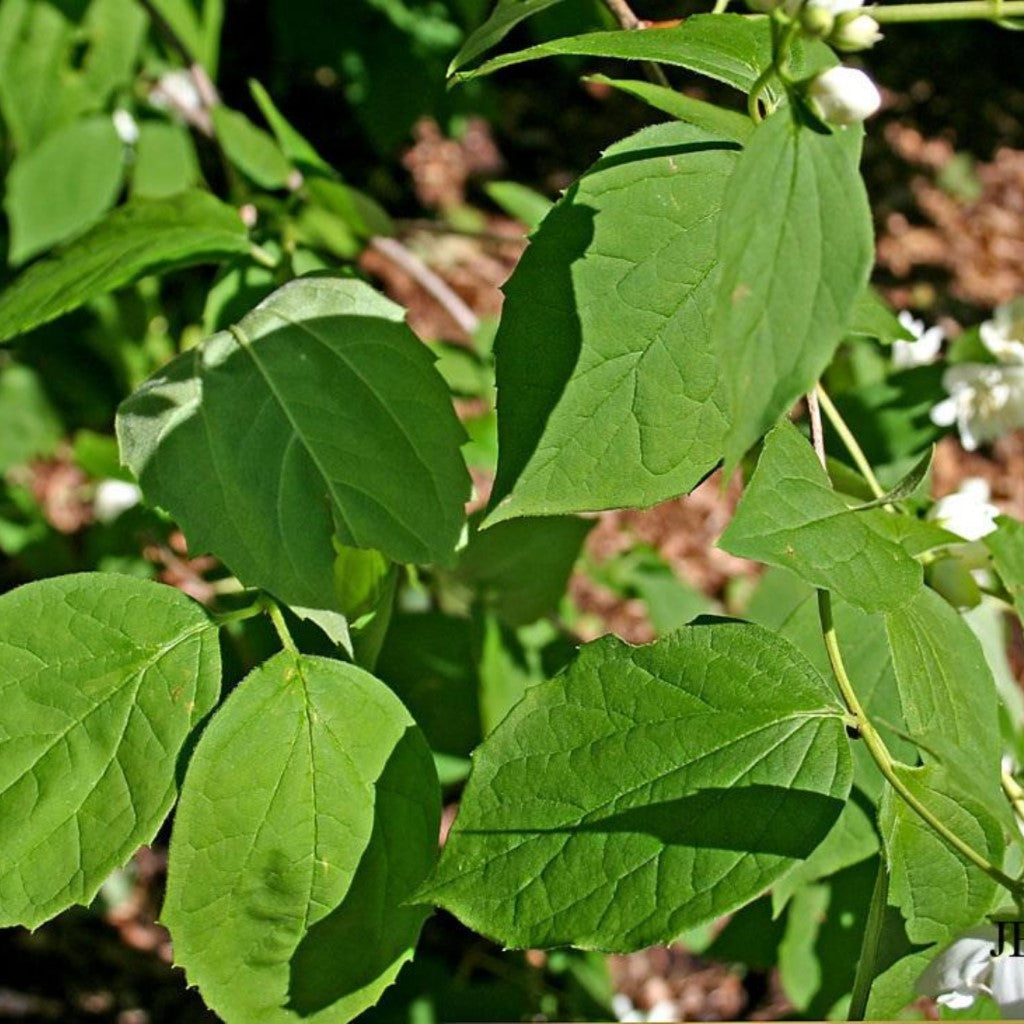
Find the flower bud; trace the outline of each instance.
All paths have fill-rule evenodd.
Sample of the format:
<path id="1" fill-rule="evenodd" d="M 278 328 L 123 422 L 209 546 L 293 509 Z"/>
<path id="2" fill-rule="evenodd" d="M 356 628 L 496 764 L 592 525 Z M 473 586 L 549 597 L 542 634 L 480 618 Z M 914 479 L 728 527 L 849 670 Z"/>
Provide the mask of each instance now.
<path id="1" fill-rule="evenodd" d="M 863 6 L 864 0 L 806 0 L 806 7 L 811 8 L 817 8 L 829 12 L 834 18 L 838 18 L 842 14 L 853 12 L 858 12 Z"/>
<path id="2" fill-rule="evenodd" d="M 827 6 L 811 3 L 807 3 L 800 13 L 800 21 L 801 27 L 806 34 L 820 38 L 828 36 L 833 30 L 835 22 L 835 16 Z"/>
<path id="3" fill-rule="evenodd" d="M 867 49 L 882 39 L 878 22 L 868 14 L 851 11 L 840 15 L 835 21 L 835 26 L 828 40 L 830 44 L 838 50 L 845 52 L 854 52 Z"/>
<path id="4" fill-rule="evenodd" d="M 843 66 L 837 66 L 824 71 L 811 80 L 806 93 L 816 105 L 822 117 L 826 120 L 839 125 L 846 125 L 861 121 L 876 112 L 881 104 L 881 96 L 875 84 L 863 71 Z"/>
<path id="5" fill-rule="evenodd" d="M 114 129 L 120 140 L 127 146 L 132 146 L 136 144 L 139 138 L 139 127 L 131 113 L 124 109 L 119 108 L 112 113 L 112 120 Z"/>

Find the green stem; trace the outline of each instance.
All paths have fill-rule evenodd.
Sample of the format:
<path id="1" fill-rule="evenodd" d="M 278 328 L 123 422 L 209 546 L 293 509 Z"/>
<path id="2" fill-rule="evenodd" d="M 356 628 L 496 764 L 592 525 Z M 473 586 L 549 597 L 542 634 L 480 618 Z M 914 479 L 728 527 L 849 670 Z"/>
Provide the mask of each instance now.
<path id="1" fill-rule="evenodd" d="M 212 617 L 215 625 L 219 628 L 234 622 L 241 621 L 257 616 L 263 612 L 264 608 L 262 602 L 260 602 L 232 611 L 217 614 Z"/>
<path id="2" fill-rule="evenodd" d="M 276 269 L 278 265 L 278 261 L 268 252 L 260 246 L 251 242 L 250 249 L 250 255 L 255 262 L 269 269 Z"/>
<path id="3" fill-rule="evenodd" d="M 284 649 L 295 655 L 300 653 L 289 631 L 281 609 L 276 603 L 268 598 L 265 598 L 262 603 L 263 608 L 267 613 L 276 631 Z"/>
<path id="4" fill-rule="evenodd" d="M 1024 822 L 1024 790 L 1009 771 L 1003 770 L 1001 774 L 1001 783 L 1003 791 L 1010 803 L 1017 820 Z"/>
<path id="5" fill-rule="evenodd" d="M 775 72 L 775 66 L 773 64 L 763 70 L 752 87 L 748 96 L 747 105 L 748 114 L 755 123 L 760 123 L 763 119 L 758 105 L 760 97 L 770 79 Z"/>
<path id="6" fill-rule="evenodd" d="M 852 432 L 847 425 L 836 407 L 821 385 L 817 383 L 815 390 L 819 402 L 833 428 L 839 436 L 854 462 L 871 489 L 876 498 L 882 498 L 885 493 L 864 453 Z"/>
<path id="7" fill-rule="evenodd" d="M 712 13 L 717 14 L 725 13 L 728 7 L 730 0 L 716 0 Z"/>
<path id="8" fill-rule="evenodd" d="M 847 1015 L 848 1020 L 857 1021 L 864 1020 L 872 983 L 876 974 L 876 967 L 888 892 L 888 871 L 884 857 L 880 856 L 876 878 L 870 902 Z"/>
<path id="9" fill-rule="evenodd" d="M 1016 898 L 1024 894 L 1024 884 L 1015 880 L 991 863 L 981 854 L 955 834 L 930 810 L 913 793 L 895 771 L 895 762 L 860 702 L 843 663 L 834 626 L 830 593 L 825 590 L 818 590 L 819 617 L 827 654 L 843 700 L 849 712 L 856 717 L 861 737 L 882 775 L 904 802 L 958 854 L 1005 888 Z"/>
<path id="10" fill-rule="evenodd" d="M 790 20 L 777 9 L 771 14 L 772 61 L 770 65 L 763 70 L 754 83 L 748 96 L 747 107 L 749 116 L 756 123 L 760 123 L 763 119 L 758 105 L 762 94 L 773 75 L 777 75 L 787 87 L 791 81 L 789 73 L 789 51 L 798 31 L 799 24 L 795 19 Z M 769 114 L 772 109 L 766 104 Z"/>
<path id="11" fill-rule="evenodd" d="M 1024 15 L 1024 0 L 1003 0 L 996 2 L 989 0 L 948 0 L 948 2 L 900 4 L 875 7 L 870 10 L 871 16 L 881 24 L 892 24 L 934 22 L 958 20 L 982 20 L 995 21 Z"/>

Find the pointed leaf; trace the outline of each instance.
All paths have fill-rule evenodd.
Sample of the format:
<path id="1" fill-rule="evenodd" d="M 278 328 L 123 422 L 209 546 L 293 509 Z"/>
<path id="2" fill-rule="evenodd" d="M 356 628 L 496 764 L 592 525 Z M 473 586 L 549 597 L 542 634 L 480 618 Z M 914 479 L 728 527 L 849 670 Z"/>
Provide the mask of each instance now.
<path id="1" fill-rule="evenodd" d="M 718 378 L 708 333 L 716 279 L 715 219 L 735 157 L 734 146 L 690 125 L 669 124 L 652 127 L 611 148 L 547 215 L 505 288 L 507 298 L 495 344 L 498 392 L 499 462 L 489 523 L 512 517 L 650 504 L 686 491 L 711 470 L 720 457 L 725 428 Z"/>
<path id="2" fill-rule="evenodd" d="M 492 181 L 485 184 L 484 189 L 489 198 L 508 215 L 522 222 L 531 232 L 537 228 L 554 204 L 545 196 L 528 187 L 513 181 Z"/>
<path id="3" fill-rule="evenodd" d="M 195 60 L 204 67 L 214 81 L 217 77 L 217 68 L 219 61 L 220 39 L 224 13 L 224 0 L 152 0 L 152 6 L 167 22 L 190 56 L 189 61 Z"/>
<path id="4" fill-rule="evenodd" d="M 880 507 L 911 498 L 925 480 L 930 470 L 933 452 L 931 447 L 894 486 L 881 496 L 855 507 L 857 511 Z"/>
<path id="5" fill-rule="evenodd" d="M 74 309 L 96 297 L 134 281 L 142 275 L 200 263 L 215 262 L 234 254 L 247 253 L 250 247 L 244 226 L 236 212 L 208 193 L 195 191 L 165 200 L 135 200 L 113 212 L 98 225 L 54 255 L 36 262 L 0 294 L 0 341 L 5 341 Z"/>
<path id="6" fill-rule="evenodd" d="M 291 165 L 274 138 L 251 122 L 245 115 L 222 105 L 214 108 L 212 118 L 217 139 L 229 161 L 258 186 L 268 189 L 279 189 L 285 186 L 291 174 Z"/>
<path id="7" fill-rule="evenodd" d="M 834 491 L 811 446 L 788 421 L 784 421 L 768 435 L 756 469 L 733 518 L 718 544 L 730 553 L 786 568 L 811 584 L 834 591 L 854 605 L 870 612 L 899 607 L 911 599 L 922 585 L 922 567 L 889 535 L 888 513 L 880 509 L 851 510 L 845 500 Z"/>
<path id="8" fill-rule="evenodd" d="M 752 19 L 736 14 L 693 15 L 676 27 L 659 29 L 605 31 L 561 38 L 489 60 L 473 70 L 454 74 L 456 81 L 490 74 L 500 69 L 536 59 L 562 55 L 607 57 L 628 60 L 652 61 L 685 68 L 733 86 L 744 92 L 749 91 L 765 67 L 771 63 L 771 43 L 768 19 Z"/>
<path id="9" fill-rule="evenodd" d="M 905 916 L 907 936 L 914 942 L 947 942 L 960 932 L 977 924 L 991 907 L 997 884 L 970 862 L 962 858 L 889 787 L 881 807 L 879 823 L 891 874 L 889 900 Z M 981 805 L 956 788 L 947 774 L 933 765 L 915 769 L 897 764 L 895 771 L 915 796 L 955 834 L 999 867 L 1005 846 L 1001 827 Z"/>
<path id="10" fill-rule="evenodd" d="M 216 702 L 221 681 L 217 631 L 201 607 L 174 588 L 115 574 L 85 573 L 32 582 L 0 597 L 0 662 L 4 670 L 0 688 L 4 709 L 0 732 L 0 819 L 8 824 L 0 831 L 0 925 L 36 926 L 74 903 L 88 904 L 110 872 L 125 862 L 137 847 L 152 840 L 175 800 L 177 760 L 190 731 Z"/>
<path id="11" fill-rule="evenodd" d="M 979 641 L 961 616 L 933 590 L 923 588 L 912 601 L 887 613 L 886 622 L 901 703 L 909 731 L 920 744 L 925 763 L 941 763 L 962 789 L 992 813 L 1005 819 L 1008 812 L 999 781 L 1001 745 L 994 680 Z"/>
<path id="12" fill-rule="evenodd" d="M 257 80 L 249 80 L 250 91 L 261 112 L 271 129 L 281 149 L 287 158 L 305 171 L 312 169 L 330 176 L 336 175 L 332 167 L 324 160 L 306 138 L 300 134 L 282 114 L 265 88 Z"/>
<path id="13" fill-rule="evenodd" d="M 460 557 L 457 575 L 477 589 L 507 623 L 514 626 L 523 625 L 555 611 L 565 591 L 568 579 L 586 536 L 595 525 L 593 520 L 565 516 L 534 518 L 503 523 L 482 532 L 474 532 Z"/>
<path id="14" fill-rule="evenodd" d="M 271 129 L 282 152 L 306 177 L 306 189 L 315 202 L 331 213 L 336 215 L 361 238 L 369 238 L 374 235 L 391 235 L 395 233 L 395 227 L 386 211 L 368 194 L 343 183 L 340 176 L 282 114 L 264 88 L 256 81 L 250 79 L 250 91 Z"/>
<path id="15" fill-rule="evenodd" d="M 872 338 L 887 345 L 899 340 L 914 340 L 914 335 L 900 323 L 898 318 L 873 288 L 868 287 L 860 295 L 854 305 L 847 334 L 852 336 Z"/>
<path id="16" fill-rule="evenodd" d="M 841 650 L 861 702 L 895 759 L 916 762 L 918 754 L 915 746 L 901 735 L 906 729 L 883 616 L 869 615 L 833 595 L 833 619 Z M 771 628 L 797 647 L 826 679 L 832 680 L 832 671 L 824 645 L 815 589 L 782 569 L 772 569 L 762 577 L 761 584 L 745 614 L 748 619 Z M 856 742 L 852 745 L 855 768 L 855 785 L 875 803 L 881 796 L 884 780 L 864 743 Z"/>
<path id="17" fill-rule="evenodd" d="M 4 203 L 11 229 L 9 261 L 16 265 L 91 227 L 114 205 L 121 187 L 124 162 L 124 147 L 109 116 L 98 116 L 75 121 L 51 134 L 34 150 L 15 159 L 11 164 Z"/>
<path id="18" fill-rule="evenodd" d="M 760 124 L 743 151 L 726 193 L 719 234 L 719 256 L 722 266 L 712 331 L 720 365 L 725 366 L 731 425 L 726 447 L 726 468 L 732 468 L 751 445 L 785 413 L 798 397 L 810 390 L 831 359 L 851 320 L 854 306 L 866 286 L 874 254 L 871 217 L 864 186 L 857 169 L 862 131 L 855 127 L 826 136 L 796 124 L 789 108 L 781 109 Z"/>
<path id="19" fill-rule="evenodd" d="M 694 125 L 711 133 L 741 144 L 748 140 L 755 127 L 750 118 L 712 103 L 697 99 L 670 88 L 644 81 L 614 79 L 598 74 L 589 76 L 584 80 L 606 85 L 624 92 L 677 119 Z"/>
<path id="20" fill-rule="evenodd" d="M 823 681 L 795 649 L 760 627 L 734 621 L 686 627 L 652 646 L 632 648 L 609 636 L 585 646 L 564 673 L 531 689 L 476 752 L 472 774 L 436 875 L 424 893 L 473 928 L 512 946 L 575 945 L 626 951 L 670 940 L 685 929 L 742 906 L 816 847 L 836 820 L 849 790 L 852 768 L 841 712 Z"/>
<path id="21" fill-rule="evenodd" d="M 463 437 L 442 379 L 433 368 L 431 356 L 402 321 L 403 311 L 360 280 L 322 277 L 296 280 L 275 292 L 240 322 L 172 362 L 121 405 L 117 426 L 123 457 L 138 479 L 148 500 L 167 509 L 179 521 L 193 549 L 213 551 L 248 585 L 265 588 L 290 605 L 337 610 L 332 537 L 349 546 L 373 548 L 400 562 L 451 562 L 463 521 L 470 480 L 458 449 Z"/>
<path id="22" fill-rule="evenodd" d="M 376 1001 L 411 954 L 426 912 L 402 904 L 434 864 L 439 820 L 439 790 L 426 742 L 397 698 L 378 680 L 350 664 L 282 652 L 251 673 L 234 691 L 203 734 L 189 766 L 171 840 L 167 895 L 162 915 L 173 936 L 175 957 L 211 1008 L 228 1021 L 286 1022 L 314 1015 L 325 1024 L 348 1021 Z"/>
<path id="23" fill-rule="evenodd" d="M 495 7 L 485 22 L 474 30 L 467 38 L 449 65 L 448 76 L 471 63 L 502 40 L 515 26 L 532 15 L 561 2 L 561 0 L 497 0 Z"/>

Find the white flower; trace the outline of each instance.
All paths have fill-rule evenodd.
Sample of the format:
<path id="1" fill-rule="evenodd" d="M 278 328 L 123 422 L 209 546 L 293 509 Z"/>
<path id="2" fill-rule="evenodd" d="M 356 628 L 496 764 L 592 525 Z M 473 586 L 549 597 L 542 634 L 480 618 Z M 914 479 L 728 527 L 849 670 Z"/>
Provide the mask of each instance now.
<path id="1" fill-rule="evenodd" d="M 998 931 L 995 925 L 983 925 L 958 938 L 931 963 L 918 980 L 916 988 L 919 994 L 935 998 L 938 1003 L 953 1009 L 967 1009 L 981 995 L 989 996 L 998 1004 L 1005 1019 L 1020 1019 L 1024 1014 L 1024 958 L 1009 956 L 1012 949 L 1012 928 L 1006 928 L 1008 941 L 998 956 L 990 955 L 998 940 Z"/>
<path id="2" fill-rule="evenodd" d="M 962 364 L 952 366 L 944 373 L 942 384 L 951 396 L 934 407 L 930 414 L 933 423 L 940 426 L 957 425 L 963 447 L 972 452 L 981 444 L 1024 426 L 1024 365 Z"/>
<path id="3" fill-rule="evenodd" d="M 142 496 L 139 487 L 133 483 L 115 479 L 106 479 L 99 483 L 95 492 L 93 507 L 95 519 L 102 523 L 112 522 L 124 512 L 138 504 Z"/>
<path id="4" fill-rule="evenodd" d="M 845 125 L 860 121 L 877 111 L 881 104 L 881 96 L 875 84 L 863 71 L 843 66 L 836 66 L 821 73 L 812 80 L 808 88 L 808 95 L 817 105 L 822 117 L 836 124 Z"/>
<path id="5" fill-rule="evenodd" d="M 894 367 L 898 369 L 907 369 L 932 363 L 938 354 L 945 336 L 942 328 L 937 326 L 926 329 L 923 321 L 916 319 L 905 309 L 898 314 L 899 323 L 914 336 L 914 341 L 896 340 L 892 347 L 892 359 Z"/>
<path id="6" fill-rule="evenodd" d="M 1024 296 L 1020 296 L 1011 302 L 995 308 L 992 319 L 981 324 L 980 330 L 981 339 L 985 347 L 1002 363 L 1024 364 Z"/>
<path id="7" fill-rule="evenodd" d="M 837 49 L 844 52 L 855 52 L 864 50 L 873 46 L 883 38 L 878 22 L 868 14 L 860 13 L 850 13 L 836 19 L 835 27 L 829 37 L 828 42 Z"/>
<path id="8" fill-rule="evenodd" d="M 127 146 L 133 146 L 139 139 L 139 127 L 135 119 L 129 111 L 119 108 L 112 113 L 112 120 L 114 129 L 120 140 Z"/>
<path id="9" fill-rule="evenodd" d="M 612 1009 L 616 1019 L 623 1024 L 645 1024 L 645 1022 L 679 1021 L 679 1010 L 670 1000 L 664 999 L 658 1001 L 646 1012 L 636 1008 L 629 996 L 622 993 L 615 993 L 612 997 Z"/>
<path id="10" fill-rule="evenodd" d="M 615 993 L 612 998 L 612 1008 L 616 1019 L 624 1024 L 633 1024 L 645 1021 L 645 1017 L 642 1011 L 637 1010 L 629 996 L 622 993 Z"/>
<path id="11" fill-rule="evenodd" d="M 929 517 L 945 529 L 969 541 L 978 540 L 997 529 L 994 519 L 1001 511 L 989 501 L 991 495 L 988 483 L 983 478 L 971 477 L 963 481 L 958 491 L 939 499 L 930 511 Z"/>

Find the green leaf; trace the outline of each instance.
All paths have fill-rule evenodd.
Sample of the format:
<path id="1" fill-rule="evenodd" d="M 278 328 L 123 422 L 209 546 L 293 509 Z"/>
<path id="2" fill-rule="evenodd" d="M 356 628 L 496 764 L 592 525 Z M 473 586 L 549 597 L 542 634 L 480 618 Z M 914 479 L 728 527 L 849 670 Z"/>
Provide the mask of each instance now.
<path id="1" fill-rule="evenodd" d="M 319 154 L 313 146 L 291 124 L 280 111 L 267 91 L 258 81 L 250 79 L 249 84 L 251 94 L 272 131 L 279 147 L 286 157 L 305 173 L 311 170 L 319 171 L 329 176 L 335 176 L 336 172 Z"/>
<path id="2" fill-rule="evenodd" d="M 930 448 L 896 484 L 881 496 L 870 500 L 856 507 L 857 511 L 880 507 L 909 499 L 915 495 L 928 476 L 933 456 L 933 449 Z"/>
<path id="3" fill-rule="evenodd" d="M 248 585 L 267 589 L 288 605 L 337 610 L 332 537 L 349 546 L 377 549 L 396 562 L 451 562 L 464 519 L 463 505 L 469 494 L 469 476 L 458 450 L 464 435 L 429 353 L 402 321 L 404 311 L 359 280 L 322 277 L 295 280 L 278 290 L 232 328 L 216 334 L 168 365 L 123 403 L 117 420 L 123 460 L 134 472 L 148 500 L 168 510 L 180 523 L 194 550 L 213 551 Z"/>
<path id="4" fill-rule="evenodd" d="M 152 5 L 164 18 L 195 60 L 216 80 L 220 46 L 220 37 L 224 13 L 224 0 L 152 0 Z"/>
<path id="5" fill-rule="evenodd" d="M 804 1012 L 821 983 L 821 968 L 815 955 L 815 946 L 821 930 L 826 921 L 830 895 L 827 885 L 809 885 L 800 889 L 794 898 L 790 913 L 787 917 L 785 935 L 779 946 L 779 979 L 788 998 L 797 1010 Z"/>
<path id="6" fill-rule="evenodd" d="M 794 648 L 763 629 L 746 623 L 719 622 L 688 627 L 648 647 L 631 647 L 610 636 L 585 646 L 563 674 L 531 688 L 475 754 L 473 771 L 436 874 L 423 895 L 451 911 L 472 928 L 511 946 L 577 945 L 586 948 L 628 950 L 670 940 L 685 929 L 744 905 L 817 846 L 836 820 L 849 790 L 852 768 L 840 708 L 821 679 Z"/>
<path id="7" fill-rule="evenodd" d="M 829 363 L 851 320 L 854 305 L 866 286 L 874 255 L 871 217 L 865 190 L 857 168 L 862 132 L 857 127 L 827 136 L 797 125 L 789 108 L 781 109 L 760 124 L 741 155 L 725 195 L 718 240 L 719 257 L 723 270 L 719 278 L 712 333 L 719 363 L 723 367 L 731 422 L 725 448 L 726 468 L 731 469 L 756 440 L 778 420 L 800 396 L 810 390 Z"/>
<path id="8" fill-rule="evenodd" d="M 889 901 L 899 907 L 905 919 L 907 935 L 914 943 L 947 942 L 960 932 L 976 925 L 991 907 L 997 884 L 958 854 L 889 787 L 882 803 L 879 822 L 890 870 Z M 1001 827 L 979 803 L 958 789 L 948 775 L 934 765 L 917 768 L 896 765 L 894 770 L 915 796 L 952 831 L 997 866 L 1002 862 L 1004 843 Z"/>
<path id="9" fill-rule="evenodd" d="M 373 199 L 365 193 L 339 181 L 319 176 L 310 176 L 306 182 L 306 188 L 312 202 L 326 211 L 338 217 L 361 239 L 367 239 L 374 235 L 393 235 L 395 231 L 394 224 L 385 210 Z"/>
<path id="10" fill-rule="evenodd" d="M 880 969 L 872 981 L 865 1017 L 870 1020 L 894 1020 L 916 998 L 915 983 L 940 950 L 939 946 L 928 944 L 912 944 L 906 934 L 906 925 L 897 907 L 887 903 L 884 912 L 880 954 L 875 966 Z"/>
<path id="11" fill-rule="evenodd" d="M 475 398 L 493 399 L 494 373 L 490 360 L 483 359 L 472 350 L 463 345 L 427 341 L 427 346 L 436 359 L 435 367 L 444 379 L 453 395 Z"/>
<path id="12" fill-rule="evenodd" d="M 103 111 L 115 90 L 130 85 L 146 28 L 146 16 L 135 0 L 95 0 L 73 4 L 40 2 L 36 0 L 5 0 L 0 7 L 0 109 L 17 151 L 25 155 L 51 133 L 84 114 Z"/>
<path id="13" fill-rule="evenodd" d="M 376 667 L 376 673 L 395 692 L 417 721 L 433 752 L 466 759 L 481 739 L 480 682 L 477 666 L 480 655 L 479 629 L 474 621 L 433 612 L 414 614 L 398 612 L 393 618 Z"/>
<path id="14" fill-rule="evenodd" d="M 900 323 L 898 318 L 870 285 L 860 295 L 854 303 L 850 321 L 846 333 L 851 336 L 872 338 L 888 346 L 898 340 L 913 340 L 914 335 Z"/>
<path id="15" fill-rule="evenodd" d="M 548 637 L 537 637 L 535 629 L 514 631 L 491 615 L 483 616 L 481 649 L 478 656 L 479 674 L 479 710 L 483 735 L 489 735 L 519 701 L 528 688 L 541 682 L 575 656 L 577 647 L 549 622 L 537 624 L 552 630 Z M 555 648 L 562 648 L 556 653 L 564 656 L 559 664 L 548 663 Z"/>
<path id="16" fill-rule="evenodd" d="M 525 224 L 528 229 L 534 230 L 549 212 L 554 204 L 546 197 L 528 187 L 513 181 L 493 181 L 485 184 L 484 189 L 489 198 L 507 214 Z"/>
<path id="17" fill-rule="evenodd" d="M 471 63 L 502 40 L 515 26 L 532 15 L 561 2 L 561 0 L 499 0 L 487 20 L 473 31 L 466 39 L 448 67 L 448 75 L 452 76 L 455 72 Z"/>
<path id="18" fill-rule="evenodd" d="M 660 29 L 605 31 L 561 38 L 489 60 L 473 70 L 454 74 L 456 80 L 470 79 L 525 62 L 552 56 L 592 56 L 656 62 L 685 68 L 748 92 L 764 69 L 771 63 L 771 45 L 768 19 L 751 19 L 739 14 L 692 15 L 676 27 Z"/>
<path id="19" fill-rule="evenodd" d="M 396 232 L 391 218 L 379 203 L 367 194 L 341 182 L 340 176 L 282 114 L 264 88 L 254 80 L 250 80 L 250 91 L 272 131 L 282 152 L 306 177 L 306 189 L 311 199 L 325 210 L 337 216 L 360 237 L 365 239 L 375 235 L 392 235 Z"/>
<path id="20" fill-rule="evenodd" d="M 772 888 L 773 916 L 778 916 L 798 890 L 872 857 L 879 850 L 879 838 L 873 822 L 873 808 L 863 796 L 855 791 L 854 797 L 847 801 L 838 819 L 826 838 L 804 861 L 797 865 Z M 794 906 L 793 914 L 800 913 Z"/>
<path id="21" fill-rule="evenodd" d="M 282 652 L 255 670 L 234 691 L 203 734 L 189 765 L 171 839 L 167 894 L 161 918 L 171 930 L 176 960 L 213 1010 L 227 1020 L 268 1024 L 317 1016 L 318 1022 L 346 1022 L 377 1001 L 412 952 L 426 912 L 403 904 L 434 863 L 439 821 L 439 789 L 427 746 L 408 713 L 384 685 L 360 669 L 336 661 Z"/>
<path id="22" fill-rule="evenodd" d="M 600 83 L 622 91 L 677 119 L 694 125 L 717 136 L 743 144 L 749 139 L 755 127 L 750 118 L 714 104 L 694 98 L 670 88 L 644 81 L 615 79 L 599 74 L 587 76 L 586 81 Z"/>
<path id="23" fill-rule="evenodd" d="M 0 342 L 8 340 L 72 310 L 94 298 L 125 285 L 143 275 L 218 260 L 250 251 L 245 229 L 236 212 L 207 193 L 195 191 L 165 200 L 136 200 L 114 211 L 101 223 L 56 254 L 35 263 L 0 294 Z"/>
<path id="24" fill-rule="evenodd" d="M 811 446 L 790 422 L 784 421 L 768 435 L 756 469 L 731 522 L 718 545 L 733 554 L 789 569 L 808 583 L 831 590 L 863 610 L 872 612 L 899 607 L 911 599 L 922 585 L 922 567 L 889 535 L 888 513 L 880 509 L 852 510 L 833 489 Z"/>
<path id="25" fill-rule="evenodd" d="M 11 264 L 18 264 L 94 225 L 114 204 L 121 189 L 124 147 L 108 115 L 75 121 L 51 134 L 37 148 L 13 161 L 8 177 L 4 203 L 10 223 L 11 236 L 9 258 Z"/>
<path id="26" fill-rule="evenodd" d="M 63 425 L 46 392 L 41 377 L 29 367 L 16 364 L 3 367 L 0 371 L 0 473 L 37 457 L 51 454 L 63 436 Z"/>
<path id="27" fill-rule="evenodd" d="M 458 575 L 468 583 L 478 589 L 483 597 L 508 624 L 515 626 L 527 624 L 555 610 L 565 590 L 569 577 L 582 545 L 595 522 L 573 517 L 539 517 L 532 519 L 507 522 L 472 535 L 459 560 Z"/>
<path id="28" fill-rule="evenodd" d="M 228 160 L 256 185 L 266 189 L 280 189 L 286 185 L 291 174 L 291 165 L 275 141 L 269 134 L 255 126 L 245 115 L 221 105 L 214 108 L 212 118 L 218 141 L 222 147 Z"/>
<path id="29" fill-rule="evenodd" d="M 716 281 L 715 217 L 736 156 L 731 145 L 687 124 L 666 124 L 650 128 L 613 147 L 568 192 L 545 219 L 505 288 L 507 297 L 495 345 L 498 392 L 499 460 L 489 523 L 513 517 L 649 505 L 691 489 L 719 460 L 726 428 L 717 371 L 708 333 Z"/>
<path id="30" fill-rule="evenodd" d="M 203 313 L 202 324 L 204 332 L 211 334 L 227 328 L 238 321 L 275 290 L 275 271 L 269 267 L 242 259 L 223 266 L 207 292 Z M 278 254 L 269 240 L 266 247 L 273 257 Z"/>
<path id="31" fill-rule="evenodd" d="M 142 198 L 160 199 L 176 195 L 198 184 L 200 173 L 194 146 L 188 131 L 182 125 L 168 121 L 145 121 L 140 124 L 131 184 L 132 195 Z"/>
<path id="32" fill-rule="evenodd" d="M 895 758 L 914 762 L 918 757 L 916 747 L 901 735 L 906 729 L 883 617 L 866 613 L 838 598 L 833 597 L 833 618 L 842 653 L 861 702 Z M 785 570 L 772 568 L 764 577 L 744 617 L 775 630 L 799 649 L 826 679 L 832 680 L 832 670 L 824 647 L 815 590 Z M 855 786 L 876 803 L 882 794 L 884 780 L 864 743 L 854 742 Z"/>
<path id="33" fill-rule="evenodd" d="M 825 881 L 802 888 L 796 896 L 787 916 L 786 931 L 779 948 L 779 978 L 787 995 L 805 1019 L 831 1020 L 847 1018 L 846 1007 L 861 949 L 868 908 L 878 866 L 878 858 L 872 857 L 834 874 Z"/>
<path id="34" fill-rule="evenodd" d="M 995 685 L 980 643 L 962 617 L 934 591 L 922 589 L 913 600 L 887 613 L 886 624 L 903 712 L 910 733 L 919 743 L 925 764 L 941 763 L 960 786 L 993 814 L 1006 819 L 1007 812 L 999 781 L 1001 746 Z"/>
<path id="35" fill-rule="evenodd" d="M 999 516 L 996 520 L 997 530 L 987 535 L 983 540 L 991 553 L 997 573 L 1011 596 L 1019 616 L 1024 620 L 1024 523 L 1009 516 Z"/>
<path id="36" fill-rule="evenodd" d="M 221 682 L 217 631 L 201 607 L 177 590 L 137 578 L 87 572 L 24 585 L 0 597 L 0 656 L 4 712 L 0 732 L 0 817 L 9 825 L 0 832 L 0 926 L 22 924 L 33 928 L 74 903 L 88 904 L 108 874 L 127 860 L 137 847 L 152 840 L 175 800 L 177 760 L 191 730 L 216 703 Z"/>
<path id="37" fill-rule="evenodd" d="M 386 587 L 387 578 L 392 569 L 392 563 L 379 552 L 374 550 L 349 547 L 335 543 L 335 556 L 333 566 L 337 604 L 340 609 L 351 621 L 371 611 L 377 606 Z"/>

